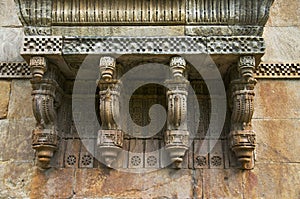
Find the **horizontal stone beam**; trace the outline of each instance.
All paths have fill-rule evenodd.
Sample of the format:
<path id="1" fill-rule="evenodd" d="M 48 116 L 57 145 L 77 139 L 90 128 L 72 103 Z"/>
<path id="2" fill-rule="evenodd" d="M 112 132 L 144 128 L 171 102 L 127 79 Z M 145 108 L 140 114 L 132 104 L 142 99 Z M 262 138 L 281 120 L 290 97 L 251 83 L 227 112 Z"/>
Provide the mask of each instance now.
<path id="1" fill-rule="evenodd" d="M 265 51 L 265 45 L 263 37 L 249 36 L 226 36 L 204 37 L 191 37 L 187 36 L 173 37 L 66 37 L 44 36 L 28 36 L 24 38 L 23 46 L 21 52 L 22 56 L 31 55 L 63 55 L 86 54 L 86 55 L 93 54 L 108 54 L 110 53 L 117 54 L 193 54 L 229 55 L 232 54 L 253 54 L 262 55 Z"/>

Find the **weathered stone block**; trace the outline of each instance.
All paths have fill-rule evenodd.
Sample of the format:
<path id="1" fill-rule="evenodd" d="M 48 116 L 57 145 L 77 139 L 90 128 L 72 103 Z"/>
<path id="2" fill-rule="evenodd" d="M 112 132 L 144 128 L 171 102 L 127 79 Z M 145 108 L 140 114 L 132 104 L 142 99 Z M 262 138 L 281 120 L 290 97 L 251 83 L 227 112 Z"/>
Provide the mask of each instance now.
<path id="1" fill-rule="evenodd" d="M 6 62 L 11 61 L 9 62 L 14 62 L 23 61 L 23 59 L 20 54 L 21 44 L 22 46 L 23 33 L 23 29 L 21 28 L 0 28 L 0 61 Z"/>
<path id="2" fill-rule="evenodd" d="M 30 82 L 27 80 L 13 80 L 11 84 L 11 92 L 9 105 L 8 116 L 9 119 L 33 118 L 32 106 L 32 102 L 31 91 L 32 90 Z"/>
<path id="3" fill-rule="evenodd" d="M 300 32 L 300 28 L 299 26 L 297 27 L 266 27 L 264 33 L 263 37 L 264 37 L 266 44 L 266 52 L 262 59 L 263 62 L 273 63 L 276 62 L 282 63 L 286 62 L 289 63 L 296 63 L 300 61 L 299 53 L 300 51 L 300 43 L 299 36 Z"/>
<path id="4" fill-rule="evenodd" d="M 30 186 L 30 198 L 71 198 L 73 197 L 75 193 L 73 192 L 74 174 L 74 170 L 72 169 L 51 169 L 46 171 L 42 171 L 38 169 L 37 168 L 33 174 L 32 179 Z"/>
<path id="5" fill-rule="evenodd" d="M 300 162 L 300 156 L 299 158 L 300 150 L 300 141 L 299 137 L 300 127 L 300 119 L 294 120 L 279 120 L 253 120 L 253 128 L 257 135 L 256 160 L 257 162 L 262 163 L 276 162 L 279 163 Z"/>
<path id="6" fill-rule="evenodd" d="M 203 195 L 197 195 L 197 197 L 202 198 L 239 198 L 237 199 L 243 198 L 243 194 L 242 171 L 237 169 L 203 169 Z M 197 171 L 196 179 L 200 177 L 201 177 L 200 172 L 202 171 Z"/>
<path id="7" fill-rule="evenodd" d="M 9 123 L 8 132 L 7 134 L 3 133 L 4 138 L 2 147 L 3 146 L 1 154 L 3 160 L 12 160 L 15 162 L 29 162 L 33 161 L 34 157 L 34 152 L 32 148 L 31 147 L 31 132 L 35 125 L 35 120 L 33 119 L 27 119 L 25 120 L 10 120 Z"/>
<path id="8" fill-rule="evenodd" d="M 33 164 L 31 163 L 20 163 L 4 162 L 0 162 L 0 198 L 29 198 L 30 190 L 30 184 L 33 172 Z"/>
<path id="9" fill-rule="evenodd" d="M 299 26 L 300 24 L 300 1 L 290 0 L 275 0 L 270 10 L 270 16 L 266 26 L 280 26 L 284 27 L 291 26 Z"/>
<path id="10" fill-rule="evenodd" d="M 8 110 L 9 97 L 10 93 L 10 82 L 8 81 L 0 81 L 0 97 L 1 95 L 0 102 L 0 119 L 6 118 Z"/>
<path id="11" fill-rule="evenodd" d="M 264 198 L 268 199 L 277 198 L 300 198 L 300 167 L 299 163 L 297 164 L 271 164 L 256 164 L 254 170 L 245 171 L 243 179 L 245 187 L 244 192 L 244 198 Z"/>
<path id="12" fill-rule="evenodd" d="M 254 101 L 254 107 L 255 109 L 253 119 L 286 119 L 290 118 L 292 119 L 296 118 L 300 118 L 300 92 L 298 92 L 300 85 L 300 81 L 296 80 L 271 80 L 273 81 L 268 80 L 264 80 L 260 79 L 257 84 L 255 89 L 256 95 Z"/>
<path id="13" fill-rule="evenodd" d="M 16 6 L 14 0 L 0 0 L 0 8 L 1 6 L 0 13 L 0 26 L 8 26 L 12 27 L 17 26 L 21 26 L 21 23 L 18 18 Z"/>
<path id="14" fill-rule="evenodd" d="M 9 125 L 9 120 L 0 120 L 0 146 L 5 146 L 8 135 Z M 4 160 L 3 158 L 3 154 L 6 150 L 4 147 L 1 151 L 0 149 L 0 161 Z M 7 150 L 9 150 L 8 148 Z"/>
<path id="15" fill-rule="evenodd" d="M 76 179 L 75 192 L 77 197 L 101 197 L 124 198 L 192 198 L 192 180 L 191 171 L 187 170 L 173 170 L 167 169 L 159 170 L 154 172 L 141 174 L 125 173 L 113 170 L 86 169 L 76 170 Z"/>

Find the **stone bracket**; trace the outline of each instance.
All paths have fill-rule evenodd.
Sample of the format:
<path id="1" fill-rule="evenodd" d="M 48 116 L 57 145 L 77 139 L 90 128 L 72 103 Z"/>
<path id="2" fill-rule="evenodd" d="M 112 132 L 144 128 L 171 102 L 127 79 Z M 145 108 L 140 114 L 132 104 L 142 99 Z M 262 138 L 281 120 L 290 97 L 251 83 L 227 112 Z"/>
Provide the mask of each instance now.
<path id="1" fill-rule="evenodd" d="M 183 157 L 188 149 L 189 143 L 189 133 L 187 127 L 187 104 L 188 88 L 189 82 L 185 79 L 184 75 L 186 68 L 186 62 L 184 58 L 180 57 L 172 57 L 170 63 L 170 67 L 172 74 L 171 79 L 165 81 L 165 85 L 169 90 L 167 91 L 168 107 L 167 130 L 165 133 L 165 137 L 166 151 L 168 152 L 172 162 L 174 163 L 176 168 L 181 168 L 183 160 Z"/>
<path id="2" fill-rule="evenodd" d="M 232 150 L 241 164 L 243 169 L 251 169 L 254 167 L 254 163 L 255 137 L 255 133 L 252 129 L 251 122 L 254 110 L 254 89 L 256 82 L 254 77 L 255 65 L 255 60 L 254 56 L 241 56 L 238 65 L 236 69 L 230 84 L 230 93 L 231 109 L 232 113 L 231 118 L 231 131 L 229 135 L 230 145 Z"/>
<path id="3" fill-rule="evenodd" d="M 59 135 L 57 127 L 57 109 L 61 103 L 61 98 L 63 94 L 63 91 L 61 87 L 64 81 L 64 79 L 60 74 L 56 67 L 49 64 L 47 58 L 40 56 L 33 56 L 30 60 L 30 67 L 32 75 L 31 83 L 32 85 L 33 108 L 33 112 L 37 122 L 36 127 L 32 133 L 32 147 L 36 150 L 37 154 L 37 163 L 40 168 L 46 169 L 50 167 L 50 162 L 58 145 Z"/>
<path id="4" fill-rule="evenodd" d="M 119 106 L 120 89 L 121 81 L 117 80 L 116 67 L 116 62 L 115 58 L 109 56 L 105 56 L 100 58 L 100 63 L 99 68 L 100 72 L 99 77 L 98 84 L 100 99 L 100 109 L 101 129 L 98 133 L 98 138 L 97 145 L 101 154 L 102 159 L 108 167 L 112 167 L 114 162 L 116 162 L 119 154 L 122 149 L 124 136 L 122 130 L 120 129 L 119 122 L 120 113 Z"/>

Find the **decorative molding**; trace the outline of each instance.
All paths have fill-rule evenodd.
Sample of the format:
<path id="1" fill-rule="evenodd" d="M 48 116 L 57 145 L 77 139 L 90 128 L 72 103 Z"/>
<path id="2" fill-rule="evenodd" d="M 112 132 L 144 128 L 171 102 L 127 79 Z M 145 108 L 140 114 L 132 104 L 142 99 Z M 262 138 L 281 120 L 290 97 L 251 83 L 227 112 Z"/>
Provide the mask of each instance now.
<path id="1" fill-rule="evenodd" d="M 264 1 L 258 0 L 253 0 L 248 3 L 243 1 L 221 0 L 179 0 L 175 1 L 169 0 L 149 0 L 137 1 L 131 0 L 115 1 L 105 0 L 101 1 L 91 0 L 82 1 L 64 0 L 49 0 L 38 2 L 27 0 L 20 0 L 16 2 L 19 8 L 19 17 L 24 26 L 29 26 L 25 30 L 26 33 L 35 35 L 46 34 L 51 34 L 51 30 L 46 29 L 52 26 L 93 26 L 116 25 L 188 25 L 197 25 L 248 26 L 264 26 L 269 16 L 269 10 L 274 0 L 268 0 Z M 242 34 L 244 30 L 235 29 Z"/>
<path id="2" fill-rule="evenodd" d="M 212 25 L 206 26 L 201 26 L 197 25 L 199 26 L 185 26 L 185 34 L 191 36 L 206 36 L 210 35 L 217 36 L 262 36 L 264 28 L 265 27 L 257 26 L 242 26 L 234 25 L 228 26 L 218 25 L 210 26 Z"/>
<path id="3" fill-rule="evenodd" d="M 64 40 L 64 45 L 63 54 L 104 54 L 108 53 L 125 54 L 201 54 L 205 53 L 212 54 L 232 54 L 236 53 L 245 54 L 249 53 L 260 54 L 264 53 L 265 49 L 264 41 L 262 37 L 190 37 L 186 37 L 183 36 L 179 37 L 106 37 L 84 38 L 66 37 Z M 216 46 L 217 50 L 212 49 Z"/>
<path id="4" fill-rule="evenodd" d="M 120 54 L 204 54 L 202 53 L 213 54 L 263 54 L 265 50 L 265 45 L 263 37 L 247 36 L 238 36 L 228 37 L 224 36 L 214 37 L 190 37 L 186 36 L 174 37 L 60 37 L 38 36 L 24 37 L 24 40 L 21 55 L 42 55 L 61 54 L 65 55 L 84 54 L 105 54 L 109 53 Z"/>
<path id="5" fill-rule="evenodd" d="M 299 79 L 300 77 L 300 63 L 261 63 L 255 70 L 254 76 L 258 79 L 265 79 L 263 78 L 272 79 L 294 79 L 292 78 Z M 25 62 L 0 62 L 0 79 L 29 79 L 33 76 L 32 75 L 30 71 L 30 66 Z"/>
<path id="6" fill-rule="evenodd" d="M 265 79 L 263 78 L 272 79 L 291 79 L 295 78 L 296 79 L 300 78 L 300 63 L 261 63 L 255 70 L 254 76 L 258 79 Z M 29 79 L 33 76 L 32 75 L 30 71 L 30 66 L 25 62 L 0 62 L 0 79 Z"/>
<path id="7" fill-rule="evenodd" d="M 269 10 L 274 0 L 268 0 L 264 1 L 258 0 L 252 0 L 251 3 L 246 3 L 246 1 L 219 0 L 205 0 L 207 1 L 199 0 L 187 0 L 186 3 L 186 20 L 188 24 L 200 24 L 205 25 L 210 24 L 225 25 L 229 25 L 233 24 L 238 25 L 252 25 L 256 24 L 259 25 L 264 26 L 266 22 L 269 15 Z"/>
<path id="8" fill-rule="evenodd" d="M 24 27 L 24 31 L 25 35 L 39 35 L 44 36 L 51 35 L 52 31 L 51 27 L 44 27 L 30 26 L 26 26 L 28 27 Z"/>
<path id="9" fill-rule="evenodd" d="M 0 79 L 3 78 L 10 78 L 8 79 L 15 78 L 30 78 L 32 77 L 29 65 L 25 62 L 0 62 Z"/>
<path id="10" fill-rule="evenodd" d="M 212 55 L 215 54 L 263 54 L 265 51 L 265 45 L 264 40 L 262 37 L 258 37 L 250 36 L 249 37 L 243 36 L 237 37 L 233 36 L 231 37 L 227 37 L 223 36 L 225 37 L 208 37 L 207 40 L 207 53 Z"/>
<path id="11" fill-rule="evenodd" d="M 46 55 L 44 54 L 55 55 L 60 54 L 62 53 L 63 39 L 62 37 L 50 36 L 26 36 L 25 38 L 24 36 L 23 45 L 21 51 L 21 55 L 23 54 L 27 54 Z"/>
<path id="12" fill-rule="evenodd" d="M 300 63 L 263 63 L 259 65 L 255 72 L 255 77 L 258 78 L 300 78 Z"/>
<path id="13" fill-rule="evenodd" d="M 63 54 L 67 55 L 70 54 L 105 54 L 109 53 L 124 54 L 165 54 L 188 53 L 206 53 L 205 42 L 206 38 L 202 37 L 141 37 L 84 37 L 80 38 L 72 37 L 65 37 L 64 41 L 64 45 Z"/>

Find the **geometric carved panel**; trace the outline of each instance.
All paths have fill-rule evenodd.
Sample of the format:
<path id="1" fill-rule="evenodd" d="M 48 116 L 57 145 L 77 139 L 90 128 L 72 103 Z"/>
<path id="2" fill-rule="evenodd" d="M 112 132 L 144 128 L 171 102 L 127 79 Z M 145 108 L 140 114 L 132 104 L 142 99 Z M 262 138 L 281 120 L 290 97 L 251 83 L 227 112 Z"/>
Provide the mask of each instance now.
<path id="1" fill-rule="evenodd" d="M 300 65 L 299 63 L 283 64 L 275 64 L 271 63 L 269 64 L 260 64 L 260 65 L 256 71 L 256 78 L 299 78 L 300 76 Z"/>

